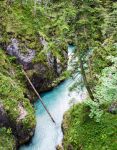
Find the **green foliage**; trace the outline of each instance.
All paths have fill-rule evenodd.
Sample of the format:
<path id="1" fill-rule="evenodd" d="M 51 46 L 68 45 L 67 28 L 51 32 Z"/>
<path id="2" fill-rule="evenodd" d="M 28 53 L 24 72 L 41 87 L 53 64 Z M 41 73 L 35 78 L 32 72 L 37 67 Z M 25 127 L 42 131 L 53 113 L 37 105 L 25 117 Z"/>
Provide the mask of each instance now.
<path id="1" fill-rule="evenodd" d="M 117 2 L 112 2 L 114 3 L 110 2 L 113 4 L 107 5 L 107 7 L 105 13 L 105 23 L 101 26 L 103 26 L 103 34 L 107 37 L 114 37 L 115 41 L 116 40 L 117 34 L 116 30 L 117 32 Z M 108 12 L 109 10 L 109 14 Z"/>
<path id="2" fill-rule="evenodd" d="M 90 107 L 90 116 L 91 118 L 95 118 L 96 121 L 99 122 L 104 111 L 102 106 L 106 104 L 107 106 L 107 104 L 111 104 L 112 102 L 117 101 L 117 62 L 116 64 L 117 60 L 117 57 L 109 57 L 108 60 L 109 60 L 113 63 L 112 66 L 106 67 L 102 70 L 102 73 L 100 78 L 98 82 L 99 82 L 95 88 L 95 101 L 89 100 L 88 100 L 84 103 Z"/>
<path id="3" fill-rule="evenodd" d="M 97 1 L 99 0 L 91 1 L 81 1 L 81 2 L 74 0 L 73 3 L 73 7 L 76 11 L 75 13 L 74 24 L 72 25 L 75 38 L 75 43 L 77 47 L 76 51 L 75 52 L 75 56 L 78 57 L 78 61 L 76 61 L 74 72 L 75 74 L 78 69 L 75 68 L 80 68 L 80 72 L 82 76 L 81 81 L 75 82 L 74 86 L 72 88 L 76 90 L 77 89 L 78 91 L 78 86 L 82 84 L 83 83 L 87 90 L 90 97 L 90 100 L 86 101 L 86 103 L 90 108 L 90 117 L 95 119 L 98 123 L 99 122 L 104 110 L 103 109 L 102 105 L 108 104 L 111 103 L 116 100 L 117 94 L 116 96 L 117 91 L 116 82 L 117 82 L 116 75 L 116 63 L 115 63 L 117 55 L 116 36 L 117 34 L 116 29 L 117 21 L 116 23 L 117 9 L 117 2 L 113 2 L 109 1 L 104 5 L 104 1 Z M 110 2 L 112 6 L 107 6 L 109 5 Z M 112 59 L 108 59 L 109 56 Z M 114 63 L 113 59 L 115 59 Z"/>
<path id="4" fill-rule="evenodd" d="M 117 101 L 117 45 L 116 47 L 117 39 L 117 33 L 116 29 L 117 25 L 117 2 L 108 0 L 109 1 L 101 0 L 87 0 L 81 1 L 73 0 L 73 9 L 75 9 L 75 16 L 72 21 L 73 21 L 71 25 L 73 35 L 75 38 L 75 44 L 77 47 L 75 54 L 79 59 L 74 65 L 75 67 L 74 72 L 75 74 L 79 67 L 79 61 L 81 57 L 84 65 L 84 72 L 86 75 L 87 82 L 86 87 L 88 85 L 93 93 L 94 97 L 93 101 L 89 98 L 85 103 L 73 106 L 67 113 L 64 118 L 63 129 L 64 127 L 64 140 L 63 142 L 65 150 L 70 149 L 76 150 L 80 149 L 87 150 L 116 150 L 117 148 L 117 128 L 116 123 L 117 119 L 117 115 L 113 115 L 108 112 L 108 107 L 112 102 Z M 78 89 L 79 83 L 81 82 L 76 82 L 74 87 Z"/>
<path id="5" fill-rule="evenodd" d="M 109 102 L 116 101 L 117 99 L 117 57 L 110 57 L 107 59 L 112 60 L 110 61 L 114 64 L 112 66 L 108 67 L 107 66 L 104 70 L 103 68 L 102 75 L 99 81 L 100 81 L 100 84 L 96 86 L 95 91 L 96 91 L 96 95 L 97 99 L 101 102 L 99 103 Z"/>
<path id="6" fill-rule="evenodd" d="M 117 116 L 115 115 L 113 115 L 105 111 L 103 115 L 103 118 L 101 122 L 99 123 L 97 123 L 93 120 L 89 118 L 88 117 L 86 121 L 86 116 L 87 118 L 88 114 L 86 111 L 86 106 L 82 104 L 79 104 L 70 109 L 64 117 L 64 121 L 63 125 L 64 131 L 64 141 L 63 139 L 64 149 L 67 150 L 69 146 L 71 149 L 76 150 L 80 149 L 87 150 L 100 150 L 98 149 L 105 150 L 116 150 L 117 138 L 117 123 L 116 125 L 117 120 Z M 85 115 L 85 123 L 83 120 Z M 85 107 L 85 112 L 84 110 Z"/>
<path id="7" fill-rule="evenodd" d="M 90 80 L 94 81 L 94 85 L 96 85 L 98 80 L 99 79 L 103 69 L 106 67 L 110 66 L 112 64 L 111 60 L 107 59 L 110 56 L 116 57 L 117 55 L 117 48 L 115 44 L 115 41 L 111 39 L 106 39 L 104 42 L 103 46 L 101 45 L 97 47 L 95 47 L 91 57 L 90 58 L 91 73 L 92 75 L 90 78 Z"/>
<path id="8" fill-rule="evenodd" d="M 85 104 L 90 108 L 90 115 L 89 113 L 90 118 L 94 118 L 96 122 L 100 122 L 100 120 L 103 114 L 103 110 L 101 110 L 100 105 L 100 103 L 93 101 L 89 99 L 90 100 L 86 100 Z"/>

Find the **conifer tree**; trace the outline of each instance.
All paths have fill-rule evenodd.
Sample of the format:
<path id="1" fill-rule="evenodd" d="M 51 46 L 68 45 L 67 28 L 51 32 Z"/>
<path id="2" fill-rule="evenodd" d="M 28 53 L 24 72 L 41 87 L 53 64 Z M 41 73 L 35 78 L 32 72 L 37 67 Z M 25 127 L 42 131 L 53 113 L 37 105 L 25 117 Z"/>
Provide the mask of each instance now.
<path id="1" fill-rule="evenodd" d="M 84 83 L 85 86 L 91 99 L 94 100 L 94 97 L 90 86 L 87 79 L 86 72 L 84 65 L 86 63 L 86 59 L 88 54 L 93 48 L 94 47 L 100 42 L 102 36 L 101 35 L 101 25 L 103 21 L 102 13 L 103 11 L 102 5 L 100 1 L 98 0 L 86 0 L 80 1 L 74 0 L 73 3 L 74 7 L 76 10 L 76 15 L 74 21 L 74 33 L 76 38 L 75 39 L 75 43 L 77 48 L 76 50 L 76 54 L 78 58 L 79 62 L 80 65 L 79 65 L 81 72 L 81 73 Z"/>

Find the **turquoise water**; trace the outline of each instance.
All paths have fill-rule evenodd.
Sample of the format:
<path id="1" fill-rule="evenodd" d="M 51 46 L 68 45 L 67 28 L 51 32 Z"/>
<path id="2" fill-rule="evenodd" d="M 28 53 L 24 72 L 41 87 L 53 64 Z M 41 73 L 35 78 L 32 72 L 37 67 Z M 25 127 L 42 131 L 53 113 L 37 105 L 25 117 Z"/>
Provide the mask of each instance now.
<path id="1" fill-rule="evenodd" d="M 61 125 L 63 117 L 64 112 L 70 107 L 71 103 L 71 98 L 73 102 L 77 97 L 77 101 L 81 101 L 83 99 L 83 95 L 82 91 L 81 93 L 72 92 L 72 93 L 69 92 L 69 88 L 74 81 L 72 80 L 74 79 L 69 79 L 62 83 L 51 91 L 45 93 L 41 95 L 43 100 L 53 117 L 56 122 L 56 125 L 52 122 L 48 115 L 39 101 L 38 101 L 35 103 L 36 115 L 37 124 L 34 136 L 30 144 L 29 145 L 25 145 L 20 148 L 20 150 L 56 150 L 56 146 L 61 143 L 63 136 L 63 134 L 61 130 Z M 70 55 L 71 54 L 73 50 L 73 47 L 69 47 L 68 51 Z"/>

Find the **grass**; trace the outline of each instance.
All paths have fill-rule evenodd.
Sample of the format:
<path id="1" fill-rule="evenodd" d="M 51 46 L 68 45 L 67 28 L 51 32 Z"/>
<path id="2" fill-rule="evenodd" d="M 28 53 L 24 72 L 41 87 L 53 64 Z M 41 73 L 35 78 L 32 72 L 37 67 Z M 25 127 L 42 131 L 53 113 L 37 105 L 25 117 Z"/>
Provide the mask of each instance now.
<path id="1" fill-rule="evenodd" d="M 71 148 L 70 150 L 111 150 L 117 150 L 117 115 L 114 115 L 109 113 L 105 111 L 105 112 L 100 122 L 98 123 L 88 117 L 88 112 L 86 112 L 86 110 L 83 104 L 80 104 L 75 106 L 68 111 L 64 117 L 64 121 L 63 125 L 64 131 L 64 138 L 63 143 L 65 150 Z"/>

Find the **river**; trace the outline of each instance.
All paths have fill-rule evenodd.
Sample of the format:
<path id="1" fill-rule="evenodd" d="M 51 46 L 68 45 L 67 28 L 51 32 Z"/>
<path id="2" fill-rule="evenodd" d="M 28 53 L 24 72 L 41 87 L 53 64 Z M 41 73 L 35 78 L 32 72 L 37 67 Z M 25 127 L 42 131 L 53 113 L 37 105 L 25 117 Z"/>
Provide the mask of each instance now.
<path id="1" fill-rule="evenodd" d="M 69 92 L 69 87 L 73 84 L 74 80 L 71 78 L 62 83 L 52 90 L 48 92 L 46 92 L 41 95 L 43 100 L 53 117 L 56 122 L 56 125 L 52 122 L 48 115 L 39 101 L 35 102 L 36 116 L 37 123 L 35 133 L 33 138 L 29 145 L 24 145 L 19 149 L 22 150 L 56 150 L 56 146 L 61 143 L 63 136 L 63 134 L 61 129 L 61 125 L 63 117 L 64 112 L 69 109 L 69 108 L 71 104 L 71 99 L 75 101 L 77 96 L 77 103 L 78 101 L 82 101 L 83 98 L 84 100 L 84 95 L 82 91 L 80 93 L 74 92 Z M 70 56 L 73 50 L 73 47 L 70 46 L 68 49 L 69 55 Z"/>

